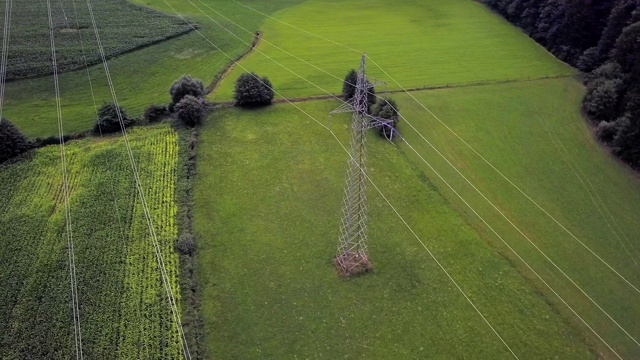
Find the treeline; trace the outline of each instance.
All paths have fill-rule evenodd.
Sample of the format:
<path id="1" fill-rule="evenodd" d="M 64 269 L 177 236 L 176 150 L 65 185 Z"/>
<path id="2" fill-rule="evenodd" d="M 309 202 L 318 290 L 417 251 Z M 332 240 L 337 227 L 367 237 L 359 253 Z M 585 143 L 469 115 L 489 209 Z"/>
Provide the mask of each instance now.
<path id="1" fill-rule="evenodd" d="M 584 80 L 587 86 L 587 92 L 583 101 L 583 110 L 596 127 L 596 135 L 612 149 L 613 153 L 636 169 L 640 169 L 640 0 L 479 0 L 525 31 L 529 36 L 545 47 L 557 57 L 584 72 Z"/>

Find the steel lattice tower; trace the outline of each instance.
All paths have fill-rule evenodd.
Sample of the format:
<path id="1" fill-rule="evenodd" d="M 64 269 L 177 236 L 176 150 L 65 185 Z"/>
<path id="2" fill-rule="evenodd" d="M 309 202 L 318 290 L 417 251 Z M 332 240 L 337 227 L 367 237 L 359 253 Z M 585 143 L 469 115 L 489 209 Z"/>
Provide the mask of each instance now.
<path id="1" fill-rule="evenodd" d="M 388 120 L 377 118 L 368 114 L 368 99 L 369 89 L 375 86 L 368 81 L 365 74 L 365 64 L 366 54 L 363 54 L 356 84 L 356 89 L 354 97 L 332 112 L 332 114 L 348 112 L 353 112 L 352 125 L 352 136 L 347 178 L 345 189 L 341 227 L 337 257 L 333 260 L 338 272 L 343 276 L 352 276 L 373 270 L 369 259 L 367 249 L 368 242 L 367 233 L 367 202 L 365 188 L 365 183 L 367 179 L 365 164 L 366 154 L 366 130 L 373 127 L 388 126 Z"/>

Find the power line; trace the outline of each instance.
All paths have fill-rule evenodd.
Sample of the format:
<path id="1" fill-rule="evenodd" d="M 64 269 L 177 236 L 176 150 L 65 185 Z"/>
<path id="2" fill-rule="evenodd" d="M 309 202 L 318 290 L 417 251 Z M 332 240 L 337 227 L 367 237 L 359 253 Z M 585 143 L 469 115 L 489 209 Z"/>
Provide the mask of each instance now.
<path id="1" fill-rule="evenodd" d="M 457 138 L 462 142 L 479 157 L 503 178 L 507 181 L 531 202 L 542 211 L 566 232 L 582 245 L 586 249 L 620 278 L 640 294 L 640 290 L 615 269 L 607 262 L 589 247 L 536 202 L 518 186 L 501 172 L 491 163 L 468 143 L 464 140 L 445 123 L 425 106 L 420 102 L 408 91 L 403 87 L 383 69 L 372 60 L 372 63 L 375 65 L 387 76 L 424 109 L 444 126 Z M 425 142 L 429 143 L 426 138 L 407 121 L 407 122 L 418 134 Z"/>
<path id="2" fill-rule="evenodd" d="M 505 216 L 503 212 L 496 206 L 472 183 L 436 148 L 424 137 L 422 138 L 470 185 L 502 216 L 531 244 L 557 269 L 581 292 L 612 321 L 631 339 L 640 346 L 640 343 L 632 336 L 578 285 L 554 262 L 523 232 L 509 219 Z M 283 65 L 258 49 L 255 50 L 260 53 L 280 66 L 324 92 L 338 100 L 338 98 L 294 71 Z M 243 40 L 220 24 L 205 13 L 198 7 L 189 0 L 187 0 L 201 12 L 223 29 L 242 41 Z M 434 172 L 435 171 L 427 161 L 412 147 L 410 147 Z M 505 243 L 514 253 L 514 254 L 524 262 L 527 267 L 531 268 L 509 245 Z M 243 28 L 215 10 L 214 11 L 219 15 L 231 22 L 238 27 Z M 411 127 L 415 131 L 420 134 L 403 115 L 399 114 Z M 594 330 L 594 334 L 599 338 L 610 348 L 608 344 Z M 307 63 L 330 75 L 331 74 L 303 60 L 301 60 Z M 569 307 L 572 312 L 576 312 L 561 298 L 559 299 Z M 581 321 L 582 321 L 593 331 L 589 325 L 578 315 L 576 314 Z M 554 294 L 559 295 L 550 286 L 549 288 Z M 436 172 L 437 175 L 446 183 L 446 181 Z M 481 219 L 486 224 L 480 215 L 476 213 Z M 276 45 L 269 43 L 273 46 L 280 48 Z M 548 286 L 541 277 L 540 279 Z M 235 62 L 241 67 L 243 66 Z M 398 113 L 397 109 L 393 109 Z M 505 241 L 499 236 L 503 242 Z M 452 190 L 451 186 L 447 183 Z"/>
<path id="3" fill-rule="evenodd" d="M 365 174 L 367 179 L 405 225 L 422 245 L 431 257 L 452 282 L 469 303 L 500 340 L 513 356 L 518 360 L 518 357 L 509 346 L 502 337 L 481 312 L 448 272 L 436 258 L 424 243 L 392 205 L 373 181 Z M 167 6 L 173 10 L 175 14 L 192 27 L 192 29 L 202 37 L 215 48 L 238 66 L 247 72 L 249 71 L 240 64 L 209 39 L 190 23 L 167 1 L 163 0 Z M 317 120 L 317 119 L 289 100 L 285 98 L 274 89 L 270 87 L 275 93 L 319 125 L 329 131 L 345 152 L 351 156 L 348 150 L 331 129 Z M 258 76 L 253 76 L 259 80 Z"/>
<path id="4" fill-rule="evenodd" d="M 79 41 L 81 46 L 81 50 L 83 61 L 87 76 L 95 114 L 96 118 L 98 117 L 98 109 L 93 84 L 92 78 L 90 73 L 83 40 L 80 29 L 79 18 L 76 7 L 75 0 L 72 0 L 72 6 L 78 32 L 77 32 Z M 126 244 L 126 237 L 122 221 L 119 207 L 117 203 L 116 190 L 113 182 L 109 181 L 109 185 L 113 196 L 114 209 L 118 223 L 121 240 L 125 252 L 124 256 L 126 256 L 127 251 Z M 98 120 L 97 124 L 100 138 L 103 138 L 102 126 Z M 139 322 L 140 331 L 143 335 L 145 332 L 142 322 Z M 136 306 L 139 317 L 140 315 L 140 306 L 139 302 L 136 302 Z"/>
<path id="5" fill-rule="evenodd" d="M 542 124 L 545 131 L 551 139 L 555 146 L 561 154 L 566 163 L 567 163 L 586 191 L 596 208 L 607 225 L 618 239 L 622 246 L 636 266 L 639 266 L 635 258 L 637 254 L 632 254 L 627 248 L 625 243 L 621 237 L 620 234 L 625 238 L 629 246 L 632 250 L 635 253 L 636 251 L 631 242 L 612 215 L 595 189 L 593 185 L 588 179 L 579 167 L 575 160 L 570 157 L 567 150 L 560 140 L 554 133 L 550 131 L 545 121 L 541 117 L 536 114 L 537 118 Z M 604 214 L 601 207 L 605 209 L 611 220 L 617 228 L 618 231 L 611 226 L 610 222 Z M 600 203 L 600 206 L 598 203 L 592 194 L 592 191 L 596 195 Z M 586 186 L 588 182 L 589 187 Z"/>
<path id="6" fill-rule="evenodd" d="M 0 61 L 0 124 L 3 120 L 4 99 L 7 67 L 8 57 L 8 49 L 10 37 L 10 29 L 11 19 L 13 0 L 6 0 L 5 7 L 5 16 L 3 30 L 3 38 L 2 51 Z"/>
<path id="7" fill-rule="evenodd" d="M 107 62 L 106 57 L 97 26 L 92 6 L 91 5 L 91 0 L 87 0 L 87 4 L 103 65 L 111 94 L 113 100 L 120 125 L 133 174 L 137 191 L 148 226 L 162 280 L 167 296 L 173 317 L 180 340 L 180 344 L 183 354 L 187 360 L 191 357 L 182 325 L 180 321 L 180 317 L 170 281 L 166 269 L 160 246 L 157 237 L 150 212 L 145 197 L 135 160 L 131 148 L 123 119 L 118 102 L 115 90 Z"/>
<path id="8" fill-rule="evenodd" d="M 233 2 L 246 8 L 259 14 L 293 28 L 305 33 L 321 39 L 349 50 L 353 51 L 357 53 L 363 53 L 363 51 L 354 48 L 337 42 L 332 40 L 308 31 L 306 30 L 278 19 L 268 14 L 261 12 L 258 10 L 239 2 L 235 0 L 232 0 Z M 372 58 L 368 57 L 370 60 Z"/>
<path id="9" fill-rule="evenodd" d="M 443 125 L 457 138 L 461 141 L 486 163 L 512 186 L 516 189 L 548 217 L 579 243 L 620 278 L 637 292 L 640 293 L 640 290 L 596 253 L 548 212 L 512 181 L 501 172 L 469 144 L 456 133 L 438 117 L 418 100 L 405 88 L 392 77 L 369 56 L 369 60 L 406 93 L 426 111 Z M 271 19 L 315 37 L 352 51 L 361 53 L 361 51 L 319 35 L 300 28 L 257 10 L 247 5 L 241 3 L 235 0 L 231 0 L 235 3 Z M 424 141 L 428 140 L 416 129 L 412 125 L 408 120 L 401 116 Z M 315 66 L 314 67 L 334 77 L 337 77 Z M 298 60 L 304 61 L 297 56 Z M 281 51 L 286 51 L 280 48 Z"/>
<path id="10" fill-rule="evenodd" d="M 499 235 L 494 228 L 489 225 L 479 213 L 463 198 L 425 159 L 405 140 L 405 142 L 427 165 L 454 193 L 458 198 L 462 200 L 469 209 L 493 232 L 527 267 L 531 271 L 557 296 L 582 323 L 586 326 L 619 358 L 623 359 L 599 334 L 566 302 L 531 266 Z M 626 330 L 622 330 L 626 333 Z"/>
<path id="11" fill-rule="evenodd" d="M 81 329 L 80 325 L 79 302 L 77 288 L 77 284 L 73 240 L 73 236 L 71 222 L 71 215 L 69 203 L 69 187 L 68 182 L 63 129 L 59 87 L 58 80 L 57 63 L 52 16 L 51 9 L 50 0 L 47 0 L 48 18 L 49 22 L 52 60 L 54 75 L 54 81 L 58 129 L 60 140 L 60 149 L 63 183 L 62 181 L 65 213 L 65 221 L 68 249 L 69 264 L 74 324 L 74 334 L 76 354 L 76 359 L 83 359 Z"/>

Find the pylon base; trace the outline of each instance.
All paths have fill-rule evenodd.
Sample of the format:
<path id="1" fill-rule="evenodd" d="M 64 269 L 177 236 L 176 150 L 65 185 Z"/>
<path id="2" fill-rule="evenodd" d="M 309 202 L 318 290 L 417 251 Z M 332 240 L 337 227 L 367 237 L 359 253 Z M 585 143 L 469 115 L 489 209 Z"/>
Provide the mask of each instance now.
<path id="1" fill-rule="evenodd" d="M 334 264 L 339 276 L 346 277 L 352 277 L 364 274 L 373 271 L 373 267 L 366 253 L 362 252 L 351 252 L 342 254 L 334 258 Z"/>

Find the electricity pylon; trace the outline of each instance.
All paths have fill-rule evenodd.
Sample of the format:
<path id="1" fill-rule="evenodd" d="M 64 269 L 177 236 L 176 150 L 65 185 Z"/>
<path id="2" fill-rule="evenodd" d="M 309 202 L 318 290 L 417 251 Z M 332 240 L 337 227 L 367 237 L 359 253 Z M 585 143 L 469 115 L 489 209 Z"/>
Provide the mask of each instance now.
<path id="1" fill-rule="evenodd" d="M 373 268 L 368 256 L 367 247 L 368 243 L 366 218 L 367 204 L 365 185 L 367 178 L 365 165 L 366 153 L 366 130 L 373 127 L 390 126 L 392 135 L 395 130 L 389 125 L 390 121 L 372 116 L 368 112 L 368 98 L 369 90 L 376 85 L 367 81 L 365 73 L 365 64 L 366 54 L 363 54 L 356 84 L 355 96 L 335 110 L 330 114 L 353 112 L 352 125 L 352 135 L 347 182 L 346 183 L 338 251 L 334 263 L 340 275 L 345 276 L 352 276 L 371 271 Z"/>

